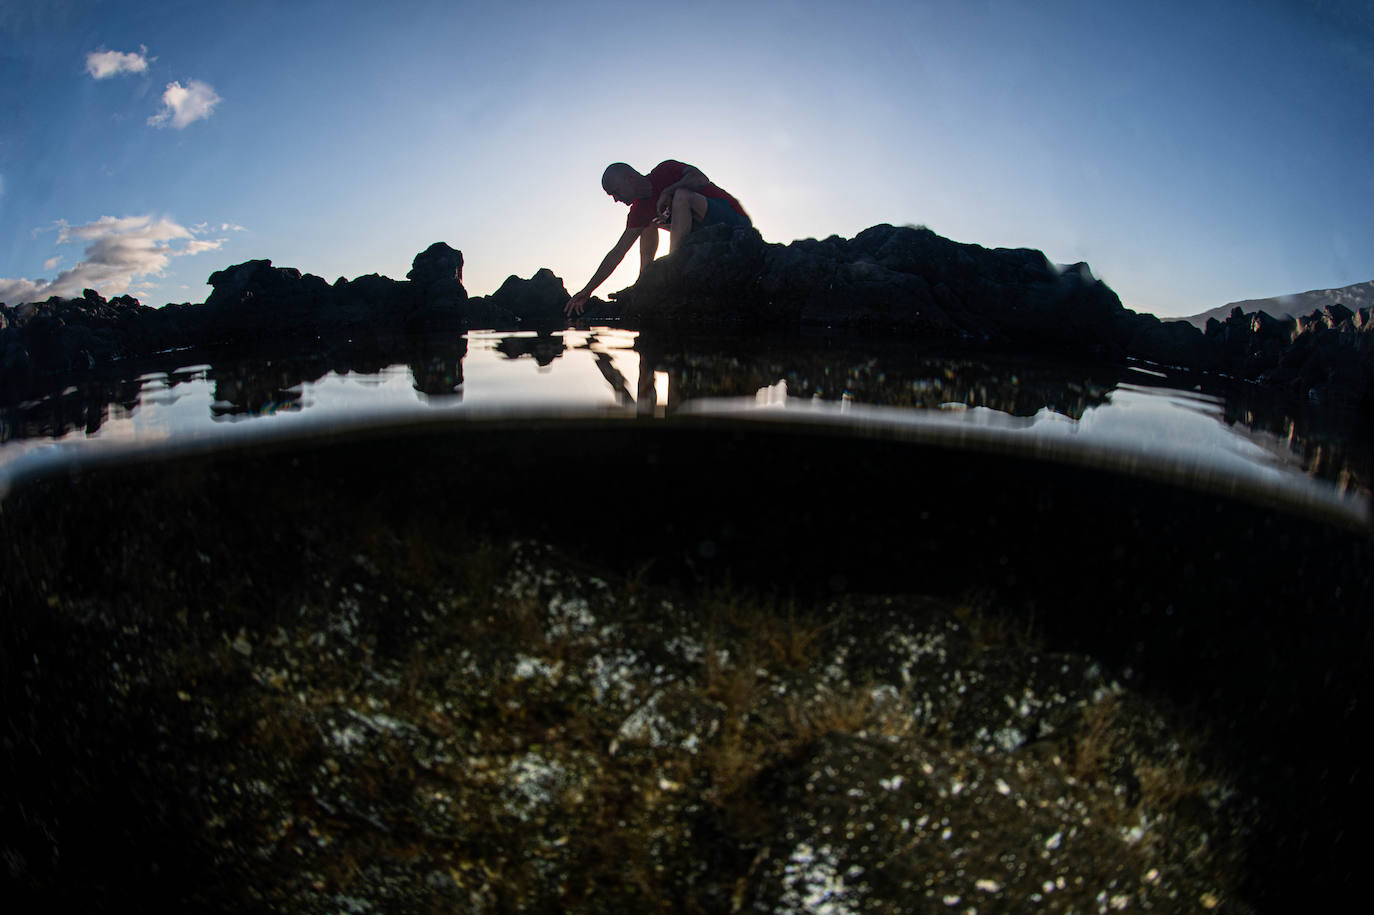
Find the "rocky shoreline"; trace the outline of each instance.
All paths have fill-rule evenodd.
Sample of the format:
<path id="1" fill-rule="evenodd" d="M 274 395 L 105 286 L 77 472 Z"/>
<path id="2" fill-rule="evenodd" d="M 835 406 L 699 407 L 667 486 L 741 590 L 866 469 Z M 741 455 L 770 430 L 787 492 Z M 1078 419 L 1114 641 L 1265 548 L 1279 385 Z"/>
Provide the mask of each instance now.
<path id="1" fill-rule="evenodd" d="M 1205 329 L 1132 311 L 1082 263 L 1061 269 L 1033 249 L 992 249 L 950 241 L 925 228 L 878 225 L 849 238 L 805 239 L 786 245 L 765 243 L 756 230 L 713 227 L 693 234 L 680 252 L 656 260 L 632 288 L 592 302 L 584 320 L 635 328 L 665 326 L 725 334 L 783 333 L 815 328 L 850 334 L 896 336 L 973 347 L 997 347 L 1105 360 L 1135 359 L 1236 377 L 1313 402 L 1353 408 L 1367 415 L 1374 404 L 1374 310 L 1333 306 L 1292 321 L 1236 310 L 1223 322 L 1209 321 Z M 77 375 L 116 360 L 177 348 L 251 343 L 266 338 L 298 338 L 305 344 L 339 339 L 412 337 L 445 331 L 563 327 L 567 292 L 562 280 L 543 268 L 527 280 L 512 276 L 490 296 L 469 297 L 462 284 L 463 254 L 440 241 L 417 255 L 404 281 L 373 274 L 335 283 L 260 259 L 234 265 L 209 276 L 213 291 L 203 304 L 181 303 L 153 309 L 126 295 L 108 300 L 89 289 L 83 297 L 0 308 L 0 400 L 23 400 L 54 376 Z"/>

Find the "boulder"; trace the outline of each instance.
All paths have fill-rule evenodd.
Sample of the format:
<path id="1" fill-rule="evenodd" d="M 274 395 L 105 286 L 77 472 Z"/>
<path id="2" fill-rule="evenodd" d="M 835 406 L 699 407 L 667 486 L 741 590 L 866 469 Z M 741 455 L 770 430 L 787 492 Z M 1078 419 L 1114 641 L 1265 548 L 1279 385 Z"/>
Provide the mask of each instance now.
<path id="1" fill-rule="evenodd" d="M 483 309 L 495 309 L 515 316 L 522 325 L 561 325 L 566 322 L 565 307 L 570 297 L 562 280 L 556 276 L 547 268 L 541 268 L 528 280 L 510 275 L 496 292 L 486 297 L 482 304 Z"/>
<path id="2" fill-rule="evenodd" d="M 405 277 L 419 287 L 424 288 L 434 283 L 455 280 L 461 283 L 462 278 L 463 258 L 462 253 L 443 242 L 437 242 L 415 256 L 411 269 Z"/>
<path id="3" fill-rule="evenodd" d="M 950 241 L 925 228 L 878 225 L 865 230 L 851 240 L 834 237 L 821 241 L 809 239 L 786 245 L 767 245 L 753 228 L 711 227 L 693 232 L 678 251 L 649 265 L 636 285 L 625 317 L 642 321 L 749 322 L 784 328 L 817 325 L 850 330 L 895 331 L 1080 348 L 1120 348 L 1111 335 L 1122 308 L 1118 298 L 1082 264 L 1058 270 L 1040 252 L 1029 249 L 990 249 Z"/>
<path id="4" fill-rule="evenodd" d="M 443 242 L 437 242 L 416 256 L 407 277 L 414 289 L 417 306 L 406 321 L 407 332 L 424 332 L 461 329 L 465 325 L 463 307 L 469 296 L 461 283 L 463 263 L 462 253 Z"/>

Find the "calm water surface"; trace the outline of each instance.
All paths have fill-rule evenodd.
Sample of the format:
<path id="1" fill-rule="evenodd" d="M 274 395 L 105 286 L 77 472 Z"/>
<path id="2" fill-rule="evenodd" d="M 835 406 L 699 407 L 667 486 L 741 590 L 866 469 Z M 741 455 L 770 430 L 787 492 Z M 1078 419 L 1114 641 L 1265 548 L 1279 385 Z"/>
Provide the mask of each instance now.
<path id="1" fill-rule="evenodd" d="M 1270 498 L 1369 523 L 1370 508 L 1360 443 L 1310 433 L 1311 421 L 1271 409 L 1257 411 L 1244 394 L 1204 392 L 1205 383 L 1152 366 L 1102 367 L 920 353 L 913 345 L 844 344 L 829 340 L 690 345 L 615 329 L 548 333 L 473 333 L 404 350 L 362 347 L 344 354 L 274 357 L 174 352 L 97 378 L 84 378 L 46 396 L 7 408 L 0 419 L 0 492 L 25 477 L 93 459 L 134 456 L 149 449 L 210 448 L 268 438 L 343 432 L 363 426 L 559 416 L 702 422 L 724 418 L 811 425 L 829 431 L 1024 454 L 1173 478 L 1185 484 Z"/>

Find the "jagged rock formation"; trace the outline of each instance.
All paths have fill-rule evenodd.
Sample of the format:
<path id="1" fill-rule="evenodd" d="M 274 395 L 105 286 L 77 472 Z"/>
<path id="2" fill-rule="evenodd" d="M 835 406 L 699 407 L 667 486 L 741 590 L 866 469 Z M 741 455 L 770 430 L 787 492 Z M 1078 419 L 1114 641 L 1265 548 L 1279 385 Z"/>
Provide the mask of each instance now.
<path id="1" fill-rule="evenodd" d="M 1374 397 L 1374 308 L 1362 308 L 1356 313 L 1338 304 L 1296 319 L 1278 319 L 1262 311 L 1245 315 L 1237 306 L 1224 323 L 1209 318 L 1204 335 L 1223 369 L 1270 386 L 1301 393 L 1314 402 L 1362 404 L 1368 410 Z"/>
<path id="2" fill-rule="evenodd" d="M 1297 321 L 1235 311 L 1225 322 L 1209 321 L 1205 332 L 1184 321 L 1167 321 L 1125 309 L 1117 296 L 1082 263 L 1060 269 L 1034 249 L 993 249 L 951 241 L 927 229 L 878 225 L 854 237 L 767 244 L 755 230 L 713 227 L 691 234 L 682 249 L 649 265 L 637 284 L 608 303 L 593 299 L 587 314 L 593 320 L 614 320 L 635 328 L 663 324 L 706 329 L 790 331 L 814 327 L 1056 353 L 1114 361 L 1130 357 L 1242 377 L 1313 400 L 1369 407 L 1374 386 L 1374 309 L 1351 310 L 1336 304 Z M 462 253 L 440 241 L 419 254 L 403 282 L 374 274 L 334 282 L 255 259 L 211 274 L 213 291 L 204 304 L 146 308 L 127 295 L 108 302 L 89 289 L 83 298 L 0 309 L 0 397 L 19 397 L 45 374 L 81 371 L 116 358 L 169 348 L 299 337 L 315 340 L 361 337 L 384 338 L 477 328 L 562 327 L 568 294 L 562 281 L 545 267 L 526 280 L 512 275 L 492 296 L 470 298 L 461 283 Z"/>
<path id="3" fill-rule="evenodd" d="M 1295 318 L 1309 314 L 1314 311 L 1323 311 L 1327 306 L 1342 305 L 1356 311 L 1364 307 L 1374 307 L 1374 280 L 1331 289 L 1317 289 L 1295 294 L 1231 302 L 1183 319 L 1203 329 L 1210 318 L 1223 321 L 1238 307 L 1244 313 L 1265 312 L 1276 318 Z"/>
<path id="4" fill-rule="evenodd" d="M 1020 345 L 1095 346 L 1122 307 L 1114 292 L 1092 276 L 1085 263 L 1058 271 L 1038 250 L 990 249 L 953 242 L 928 230 L 879 225 L 863 231 L 853 239 L 802 240 L 789 245 L 769 245 L 752 229 L 711 228 L 695 234 L 679 255 L 654 262 L 635 287 L 626 313 L 641 321 L 682 319 L 738 321 L 775 326 L 820 325 L 850 330 L 899 331 L 1014 342 Z"/>
<path id="5" fill-rule="evenodd" d="M 765 244 L 753 229 L 712 228 L 693 234 L 678 254 L 654 262 L 633 289 L 619 295 L 616 305 L 630 321 L 769 326 L 819 325 L 835 329 L 942 337 L 1112 359 L 1132 356 L 1163 364 L 1231 374 L 1317 401 L 1369 407 L 1374 390 L 1374 308 L 1355 312 L 1336 304 L 1302 319 L 1283 321 L 1262 312 L 1246 315 L 1235 310 L 1225 323 L 1209 321 L 1205 332 L 1184 321 L 1165 321 L 1124 308 L 1116 295 L 1081 263 L 1060 270 L 1032 249 L 990 249 L 948 240 L 926 229 L 879 225 L 851 239 L 802 240 L 786 246 Z"/>

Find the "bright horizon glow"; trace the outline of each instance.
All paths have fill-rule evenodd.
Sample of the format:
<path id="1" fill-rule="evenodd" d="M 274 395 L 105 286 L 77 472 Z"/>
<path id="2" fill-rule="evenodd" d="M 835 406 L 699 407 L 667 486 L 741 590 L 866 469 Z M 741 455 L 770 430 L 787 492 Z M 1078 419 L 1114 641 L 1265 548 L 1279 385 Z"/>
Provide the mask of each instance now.
<path id="1" fill-rule="evenodd" d="M 76 0 L 64 4 L 0 5 L 0 131 L 0 300 L 12 304 L 94 276 L 103 295 L 127 291 L 149 304 L 205 300 L 210 272 L 257 257 L 332 280 L 377 272 L 400 280 L 427 245 L 444 240 L 465 254 L 464 286 L 476 296 L 547 266 L 574 292 L 585 283 L 623 228 L 626 211 L 599 189 L 604 165 L 620 159 L 645 172 L 665 157 L 690 162 L 739 198 L 768 242 L 854 234 L 875 223 L 922 224 L 953 240 L 993 247 L 1037 247 L 1058 264 L 1085 260 L 1133 309 L 1171 316 L 1197 313 L 1225 303 L 1374 280 L 1374 173 L 1366 166 L 1374 129 L 1374 9 L 1360 0 L 1262 0 L 1241 9 L 1087 2 L 767 2 L 656 10 L 619 2 L 481 4 L 409 0 L 384 5 L 308 0 L 285 7 L 262 0 L 188 7 L 170 0 Z M 120 259 L 115 238 L 93 253 L 50 230 L 131 220 L 181 229 L 177 245 Z M 689 76 L 674 81 L 665 36 L 686 36 Z M 633 284 L 639 256 L 632 250 L 598 296 Z"/>

